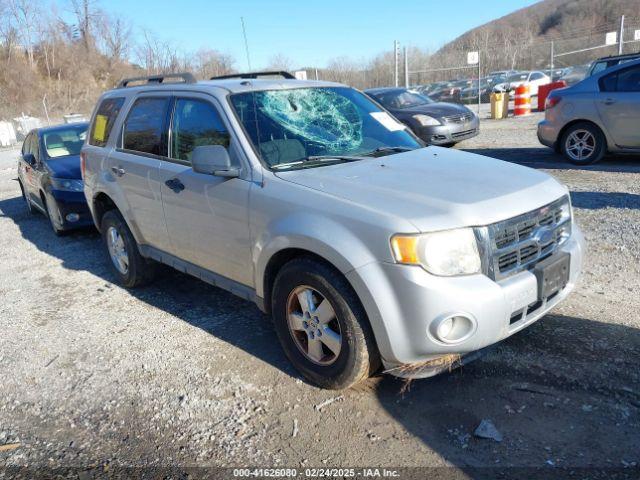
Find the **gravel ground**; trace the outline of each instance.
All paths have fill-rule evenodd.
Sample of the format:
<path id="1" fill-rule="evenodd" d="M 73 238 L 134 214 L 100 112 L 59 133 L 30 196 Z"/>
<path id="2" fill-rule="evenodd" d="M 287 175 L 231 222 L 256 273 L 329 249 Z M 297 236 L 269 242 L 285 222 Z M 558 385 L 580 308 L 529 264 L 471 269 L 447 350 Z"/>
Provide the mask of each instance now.
<path id="1" fill-rule="evenodd" d="M 458 146 L 470 151 L 545 169 L 570 187 L 577 218 L 589 242 L 589 254 L 582 282 L 568 300 L 534 325 L 504 341 L 479 360 L 455 372 L 408 384 L 388 376 L 375 377 L 354 389 L 340 393 L 320 390 L 305 383 L 287 363 L 267 318 L 251 304 L 187 276 L 167 269 L 153 285 L 131 292 L 115 286 L 97 233 L 86 230 L 57 239 L 42 215 L 28 215 L 16 182 L 15 151 L 0 151 L 0 383 L 0 465 L 39 468 L 70 467 L 98 474 L 123 466 L 157 466 L 178 468 L 222 466 L 357 467 L 452 467 L 441 472 L 452 475 L 493 478 L 506 467 L 534 467 L 522 479 L 538 472 L 551 476 L 565 468 L 624 469 L 605 473 L 639 474 L 640 446 L 640 329 L 640 159 L 615 157 L 592 167 L 574 169 L 536 141 L 535 127 L 539 114 L 524 118 L 483 122 L 481 135 Z M 473 436 L 482 419 L 489 419 L 504 438 L 500 442 Z M 583 479 L 592 471 L 578 470 Z"/>

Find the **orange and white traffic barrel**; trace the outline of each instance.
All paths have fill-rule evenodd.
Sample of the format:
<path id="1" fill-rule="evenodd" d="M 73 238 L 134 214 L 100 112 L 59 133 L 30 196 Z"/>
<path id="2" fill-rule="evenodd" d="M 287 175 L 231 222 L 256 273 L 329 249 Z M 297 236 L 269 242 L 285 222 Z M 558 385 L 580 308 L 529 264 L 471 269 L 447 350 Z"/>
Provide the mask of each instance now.
<path id="1" fill-rule="evenodd" d="M 531 103 L 529 85 L 521 85 L 516 88 L 515 93 L 514 116 L 520 116 L 529 115 L 531 112 Z"/>

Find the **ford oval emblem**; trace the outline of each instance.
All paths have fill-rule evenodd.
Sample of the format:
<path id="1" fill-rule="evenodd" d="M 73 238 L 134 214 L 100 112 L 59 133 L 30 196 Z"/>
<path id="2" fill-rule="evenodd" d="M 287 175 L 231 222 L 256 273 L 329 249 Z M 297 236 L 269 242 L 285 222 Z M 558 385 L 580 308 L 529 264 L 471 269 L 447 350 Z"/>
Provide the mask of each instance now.
<path id="1" fill-rule="evenodd" d="M 550 244 L 554 239 L 554 229 L 547 227 L 540 227 L 536 232 L 534 237 L 539 246 L 544 246 Z"/>

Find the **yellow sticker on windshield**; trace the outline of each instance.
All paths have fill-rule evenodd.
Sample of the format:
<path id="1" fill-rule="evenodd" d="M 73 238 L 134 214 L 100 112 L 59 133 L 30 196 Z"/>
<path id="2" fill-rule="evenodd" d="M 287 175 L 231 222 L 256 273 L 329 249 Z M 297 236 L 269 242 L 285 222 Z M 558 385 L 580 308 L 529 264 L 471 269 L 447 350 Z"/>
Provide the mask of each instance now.
<path id="1" fill-rule="evenodd" d="M 108 116 L 98 114 L 96 116 L 94 130 L 93 135 L 93 139 L 99 142 L 104 142 L 105 140 L 106 129 L 108 120 Z"/>

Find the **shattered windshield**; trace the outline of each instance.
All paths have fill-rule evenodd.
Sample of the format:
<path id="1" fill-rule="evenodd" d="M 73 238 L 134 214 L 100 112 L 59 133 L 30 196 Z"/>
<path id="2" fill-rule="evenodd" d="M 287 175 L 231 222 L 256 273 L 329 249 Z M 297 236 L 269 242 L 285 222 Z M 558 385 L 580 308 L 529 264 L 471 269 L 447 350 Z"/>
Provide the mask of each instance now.
<path id="1" fill-rule="evenodd" d="M 255 148 L 265 163 L 271 167 L 283 166 L 317 157 L 356 157 L 390 149 L 412 149 L 421 148 L 419 142 L 397 121 L 356 90 L 346 87 L 317 87 L 280 90 L 259 91 L 240 93 L 231 96 L 231 103 Z"/>

